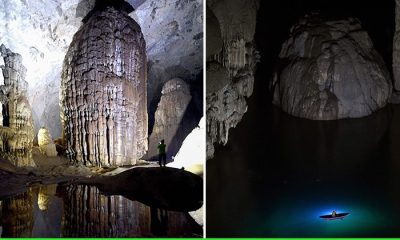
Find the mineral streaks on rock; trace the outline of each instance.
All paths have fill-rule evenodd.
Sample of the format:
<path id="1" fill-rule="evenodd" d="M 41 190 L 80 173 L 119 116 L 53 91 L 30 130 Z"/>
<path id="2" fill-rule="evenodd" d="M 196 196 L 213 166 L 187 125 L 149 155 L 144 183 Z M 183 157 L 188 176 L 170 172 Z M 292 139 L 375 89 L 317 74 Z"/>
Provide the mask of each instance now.
<path id="1" fill-rule="evenodd" d="M 396 91 L 400 91 L 400 0 L 396 0 L 396 12 L 395 27 L 395 31 L 393 43 L 393 70 L 394 84 L 394 88 Z"/>
<path id="2" fill-rule="evenodd" d="M 207 158 L 212 158 L 214 153 L 214 143 L 226 144 L 228 140 L 229 129 L 236 126 L 240 121 L 247 110 L 246 98 L 250 97 L 253 91 L 255 66 L 258 60 L 258 54 L 254 47 L 253 41 L 255 30 L 256 18 L 258 7 L 258 1 L 250 1 L 236 0 L 228 2 L 223 0 L 207 0 L 209 16 L 207 19 L 207 25 L 212 24 L 212 33 L 216 34 L 220 33 L 222 36 L 207 36 L 207 41 L 217 41 L 209 43 L 215 48 L 207 48 L 212 52 L 207 52 L 207 91 L 206 102 L 207 124 L 206 128 L 207 134 Z M 222 46 L 221 50 L 218 46 Z"/>
<path id="3" fill-rule="evenodd" d="M 167 146 L 167 159 L 176 154 L 181 146 L 182 143 L 187 135 L 193 128 L 190 118 L 184 118 L 184 116 L 187 111 L 188 106 L 192 98 L 189 87 L 184 81 L 178 78 L 175 78 L 165 83 L 162 89 L 162 95 L 155 114 L 155 123 L 149 141 L 149 146 L 148 159 L 158 155 L 157 145 L 160 140 L 164 139 Z"/>
<path id="4" fill-rule="evenodd" d="M 147 128 L 146 64 L 146 46 L 139 25 L 124 12 L 117 10 L 113 7 L 108 8 L 94 12 L 86 22 L 75 35 L 65 58 L 62 75 L 61 92 L 61 117 L 64 128 L 64 136 L 68 143 L 68 154 L 70 158 L 88 165 L 105 166 L 114 166 L 135 164 L 137 159 L 143 156 L 147 150 Z"/>
<path id="5" fill-rule="evenodd" d="M 128 237 L 134 234 L 139 234 L 146 229 L 150 229 L 150 219 L 146 216 L 150 216 L 150 210 L 147 206 L 129 200 L 121 196 L 103 196 L 96 187 L 82 185 L 76 186 L 72 185 L 65 188 L 67 193 L 64 198 L 64 221 L 63 236 L 76 237 Z"/>
<path id="6" fill-rule="evenodd" d="M 274 104 L 280 106 L 282 110 L 294 116 L 317 120 L 327 120 L 347 118 L 354 118 L 366 116 L 386 105 L 391 94 L 392 88 L 390 76 L 381 57 L 374 48 L 371 40 L 366 32 L 362 28 L 360 23 L 357 19 L 351 18 L 332 21 L 324 21 L 316 15 L 308 15 L 291 29 L 289 37 L 283 45 L 279 57 L 281 69 L 277 71 L 274 80 Z"/>
<path id="7" fill-rule="evenodd" d="M 31 108 L 27 98 L 27 93 L 28 84 L 25 80 L 26 69 L 22 64 L 22 57 L 18 53 L 14 53 L 3 45 L 0 45 L 0 53 L 4 60 L 4 66 L 1 66 L 4 79 L 4 83 L 0 87 L 0 101 L 2 105 L 1 139 L 3 152 L 8 153 L 16 157 L 10 157 L 10 161 L 17 166 L 35 166 L 31 154 L 34 136 L 33 124 Z"/>

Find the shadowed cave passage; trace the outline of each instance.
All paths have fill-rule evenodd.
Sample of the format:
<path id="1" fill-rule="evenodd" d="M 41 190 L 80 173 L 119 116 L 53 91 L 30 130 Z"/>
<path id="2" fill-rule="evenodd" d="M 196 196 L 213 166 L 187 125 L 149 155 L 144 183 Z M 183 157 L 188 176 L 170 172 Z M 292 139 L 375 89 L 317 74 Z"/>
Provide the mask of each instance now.
<path id="1" fill-rule="evenodd" d="M 257 66 L 253 94 L 248 100 L 248 110 L 236 128 L 230 130 L 227 146 L 216 146 L 215 157 L 207 162 L 207 236 L 278 237 L 346 237 L 399 236 L 398 219 L 400 213 L 398 185 L 399 160 L 398 145 L 400 144 L 398 123 L 399 109 L 397 105 L 389 105 L 365 118 L 328 121 L 314 121 L 293 117 L 272 106 L 273 94 L 269 87 L 273 79 L 273 72 L 280 68 L 277 61 L 283 43 L 288 37 L 290 28 L 304 14 L 319 10 L 321 16 L 334 19 L 349 16 L 358 18 L 369 35 L 377 52 L 381 55 L 390 74 L 392 70 L 392 47 L 395 17 L 394 18 L 395 1 L 376 2 L 365 1 L 260 1 L 260 8 L 257 14 L 257 25 L 255 37 L 256 47 L 261 56 L 261 61 Z M 321 222 L 319 216 L 336 210 L 350 212 L 349 218 L 339 222 Z"/>

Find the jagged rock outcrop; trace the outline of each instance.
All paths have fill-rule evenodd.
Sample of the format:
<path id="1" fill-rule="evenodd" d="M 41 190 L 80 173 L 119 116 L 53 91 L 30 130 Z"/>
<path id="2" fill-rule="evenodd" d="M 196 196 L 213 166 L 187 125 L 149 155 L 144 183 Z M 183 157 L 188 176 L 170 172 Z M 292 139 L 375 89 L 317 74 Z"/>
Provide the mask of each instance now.
<path id="1" fill-rule="evenodd" d="M 395 30 L 393 42 L 393 70 L 394 86 L 394 90 L 399 91 L 400 91 L 400 0 L 395 0 L 396 4 L 395 23 Z"/>
<path id="2" fill-rule="evenodd" d="M 53 142 L 52 138 L 48 129 L 44 127 L 43 127 L 39 129 L 38 136 L 38 142 L 39 148 L 41 153 L 51 157 L 57 156 L 57 152 L 55 143 Z"/>
<path id="3" fill-rule="evenodd" d="M 217 0 L 209 0 L 207 3 L 207 30 L 212 34 L 222 34 L 219 36 L 212 36 L 207 34 L 207 45 L 211 44 L 207 49 L 207 94 L 206 99 L 207 105 L 206 109 L 207 119 L 207 158 L 212 158 L 214 151 L 214 143 L 226 144 L 228 140 L 229 129 L 236 126 L 240 121 L 247 110 L 246 98 L 250 97 L 253 91 L 255 67 L 258 60 L 258 54 L 255 49 L 253 41 L 256 23 L 256 17 L 259 3 L 257 0 L 251 1 L 237 0 L 233 1 Z"/>
<path id="4" fill-rule="evenodd" d="M 75 35 L 65 58 L 62 77 L 61 92 L 62 121 L 64 126 L 64 136 L 68 141 L 68 153 L 70 158 L 88 165 L 105 166 L 132 165 L 147 151 L 147 132 L 146 57 L 146 45 L 139 25 L 124 11 L 112 6 L 108 7 L 94 11 L 86 18 L 86 22 Z"/>
<path id="5" fill-rule="evenodd" d="M 30 105 L 27 98 L 27 92 L 28 84 L 25 80 L 26 69 L 22 64 L 22 57 L 17 53 L 15 53 L 8 49 L 4 45 L 0 45 L 0 53 L 4 60 L 4 65 L 1 67 L 4 79 L 4 83 L 0 86 L 1 118 L 1 128 L 0 132 L 3 153 L 10 154 L 9 160 L 16 166 L 35 166 L 31 154 L 34 136 L 32 114 Z"/>
<path id="6" fill-rule="evenodd" d="M 155 122 L 149 141 L 149 145 L 148 158 L 150 159 L 158 156 L 158 152 L 157 145 L 163 138 L 167 147 L 167 161 L 169 161 L 178 151 L 184 139 L 193 128 L 195 124 L 191 113 L 187 111 L 192 98 L 189 87 L 182 79 L 176 78 L 168 81 L 163 87 L 162 92 L 161 90 L 162 95 L 155 114 Z"/>
<path id="7" fill-rule="evenodd" d="M 375 49 L 366 31 L 363 30 L 359 21 L 353 18 L 327 21 L 322 20 L 318 15 L 309 15 L 302 19 L 291 29 L 289 38 L 284 43 L 279 56 L 279 63 L 281 67 L 274 78 L 274 104 L 281 107 L 283 111 L 295 116 L 317 120 L 327 120 L 347 118 L 354 118 L 366 116 L 386 105 L 391 94 L 392 88 L 390 76 L 381 57 Z"/>

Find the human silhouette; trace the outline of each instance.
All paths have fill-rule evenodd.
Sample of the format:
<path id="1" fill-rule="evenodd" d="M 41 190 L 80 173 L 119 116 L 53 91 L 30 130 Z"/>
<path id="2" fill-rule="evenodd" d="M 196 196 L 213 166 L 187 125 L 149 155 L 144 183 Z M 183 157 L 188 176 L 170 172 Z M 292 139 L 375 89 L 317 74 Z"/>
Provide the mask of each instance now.
<path id="1" fill-rule="evenodd" d="M 160 167 L 165 166 L 166 164 L 166 143 L 165 145 L 164 140 L 161 140 L 157 147 L 159 152 L 159 163 Z"/>

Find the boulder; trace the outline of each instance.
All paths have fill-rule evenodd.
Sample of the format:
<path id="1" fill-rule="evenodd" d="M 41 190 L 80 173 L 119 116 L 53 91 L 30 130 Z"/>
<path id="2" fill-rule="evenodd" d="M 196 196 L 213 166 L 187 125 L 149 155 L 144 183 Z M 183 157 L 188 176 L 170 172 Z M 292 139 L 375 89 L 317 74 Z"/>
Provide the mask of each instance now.
<path id="1" fill-rule="evenodd" d="M 350 18 L 335 20 L 324 20 L 317 15 L 307 15 L 291 28 L 289 37 L 283 44 L 279 57 L 278 69 L 275 74 L 273 85 L 274 89 L 274 96 L 273 103 L 289 114 L 299 117 L 316 120 L 330 120 L 346 118 L 356 118 L 366 116 L 385 106 L 390 98 L 392 87 L 390 76 L 381 57 L 375 49 L 372 42 L 367 33 L 362 27 L 360 21 L 354 18 Z"/>

